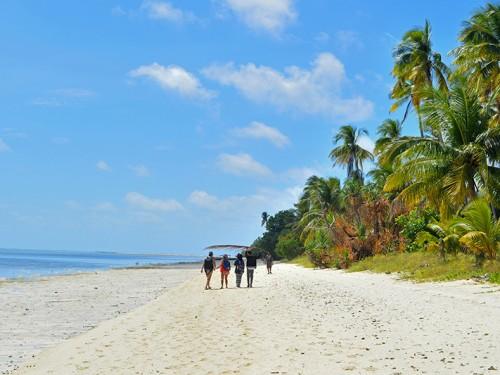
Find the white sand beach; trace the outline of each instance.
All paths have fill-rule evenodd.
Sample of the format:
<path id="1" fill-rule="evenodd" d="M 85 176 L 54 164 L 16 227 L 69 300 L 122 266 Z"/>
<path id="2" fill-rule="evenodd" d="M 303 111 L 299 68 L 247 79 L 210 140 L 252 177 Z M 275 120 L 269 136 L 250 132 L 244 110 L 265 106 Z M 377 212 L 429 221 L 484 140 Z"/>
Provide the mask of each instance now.
<path id="1" fill-rule="evenodd" d="M 236 289 L 231 275 L 232 289 L 203 291 L 203 275 L 189 270 L 190 279 L 179 286 L 167 289 L 160 297 L 136 309 L 100 324 L 91 330 L 44 350 L 26 362 L 15 374 L 22 375 L 65 374 L 365 374 L 494 374 L 500 371 L 500 287 L 491 285 L 466 282 L 419 284 L 397 280 L 391 276 L 326 270 L 308 270 L 296 266 L 279 264 L 272 275 L 266 275 L 263 266 L 257 270 L 253 289 Z M 23 321 L 27 324 L 23 333 L 15 319 L 7 319 L 7 326 L 2 326 L 2 352 L 6 350 L 4 339 L 10 329 L 24 335 L 26 345 L 31 345 L 32 328 L 38 324 L 56 328 L 71 318 L 52 313 L 44 316 L 39 313 Z M 16 311 L 2 304 L 2 320 Z M 44 288 L 28 284 L 18 297 L 30 296 L 30 288 Z M 65 289 L 65 299 L 74 299 L 74 289 Z"/>
<path id="2" fill-rule="evenodd" d="M 46 277 L 29 280 L 0 282 L 0 374 L 8 374 L 20 364 L 30 358 L 44 348 L 53 346 L 68 338 L 92 329 L 100 322 L 111 319 L 143 305 L 159 296 L 168 288 L 173 287 L 193 276 L 192 266 L 171 266 L 166 269 L 125 269 Z"/>

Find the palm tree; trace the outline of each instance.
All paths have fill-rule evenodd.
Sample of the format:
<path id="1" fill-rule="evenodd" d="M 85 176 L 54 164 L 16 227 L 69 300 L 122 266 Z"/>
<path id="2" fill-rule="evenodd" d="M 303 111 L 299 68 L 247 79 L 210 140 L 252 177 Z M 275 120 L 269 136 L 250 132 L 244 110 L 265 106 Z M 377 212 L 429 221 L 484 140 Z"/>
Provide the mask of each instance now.
<path id="1" fill-rule="evenodd" d="M 341 185 L 339 179 L 331 177 L 326 179 L 315 176 L 311 176 L 306 183 L 303 194 L 297 204 L 299 212 L 301 212 L 301 219 L 298 226 L 302 229 L 302 233 L 306 236 L 317 231 L 326 229 L 332 234 L 334 233 L 335 219 L 335 215 L 341 211 L 343 203 Z"/>
<path id="2" fill-rule="evenodd" d="M 460 236 L 459 242 L 476 255 L 476 262 L 479 266 L 485 258 L 495 259 L 496 255 L 500 248 L 500 221 L 494 219 L 490 208 L 487 202 L 483 199 L 477 199 L 469 204 L 463 212 L 463 217 L 459 218 L 456 223 L 451 226 Z"/>
<path id="3" fill-rule="evenodd" d="M 446 260 L 446 254 L 452 252 L 456 254 L 460 248 L 459 237 L 455 232 L 454 234 L 453 228 L 445 223 L 443 224 L 437 222 L 435 223 L 430 223 L 425 226 L 424 232 L 430 237 L 430 241 L 427 245 L 427 249 L 432 250 L 437 250 L 443 260 Z"/>
<path id="4" fill-rule="evenodd" d="M 426 20 L 424 28 L 414 28 L 405 33 L 401 41 L 394 50 L 393 55 L 395 63 L 392 73 L 396 81 L 390 97 L 396 101 L 391 108 L 391 113 L 404 104 L 407 104 L 402 122 L 406 119 L 411 104 L 415 109 L 419 118 L 420 133 L 422 137 L 424 133 L 424 128 L 419 114 L 421 102 L 426 97 L 422 95 L 422 89 L 432 85 L 435 80 L 441 90 L 447 90 L 447 81 L 450 71 L 448 67 L 443 63 L 440 54 L 432 50 L 431 35 L 431 28 L 430 23 Z"/>
<path id="5" fill-rule="evenodd" d="M 385 145 L 398 138 L 402 136 L 402 125 L 399 120 L 389 119 L 385 119 L 382 123 L 378 128 L 377 132 L 379 136 L 375 144 L 375 154 L 380 154 L 383 149 Z"/>
<path id="6" fill-rule="evenodd" d="M 342 144 L 332 149 L 329 155 L 333 162 L 333 165 L 341 165 L 347 167 L 347 175 L 348 179 L 357 179 L 362 182 L 363 178 L 363 161 L 369 160 L 373 160 L 374 157 L 372 153 L 359 145 L 360 136 L 369 134 L 365 129 L 359 129 L 350 125 L 345 125 L 340 128 L 334 139 L 334 145 L 342 141 Z"/>
<path id="7" fill-rule="evenodd" d="M 426 200 L 440 210 L 444 218 L 451 214 L 450 209 L 460 209 L 477 196 L 480 191 L 484 192 L 495 206 L 499 207 L 498 194 L 500 169 L 494 165 L 500 160 L 500 128 L 488 128 L 489 111 L 484 110 L 476 93 L 462 80 L 456 80 L 449 93 L 432 88 L 428 94 L 430 99 L 421 107 L 423 119 L 428 127 L 441 136 L 414 137 L 408 136 L 399 138 L 386 146 L 381 157 L 382 163 L 397 160 L 395 170 L 388 178 L 384 187 L 385 192 L 399 191 L 398 198 L 410 205 L 414 205 Z"/>
<path id="8" fill-rule="evenodd" d="M 451 54 L 455 56 L 455 63 L 457 67 L 457 73 L 465 75 L 480 95 L 483 101 L 492 95 L 498 96 L 498 88 L 500 85 L 500 70 L 499 66 L 500 56 L 500 5 L 495 5 L 490 3 L 476 12 L 470 20 L 466 21 L 460 34 L 459 39 L 462 45 L 454 49 Z"/>

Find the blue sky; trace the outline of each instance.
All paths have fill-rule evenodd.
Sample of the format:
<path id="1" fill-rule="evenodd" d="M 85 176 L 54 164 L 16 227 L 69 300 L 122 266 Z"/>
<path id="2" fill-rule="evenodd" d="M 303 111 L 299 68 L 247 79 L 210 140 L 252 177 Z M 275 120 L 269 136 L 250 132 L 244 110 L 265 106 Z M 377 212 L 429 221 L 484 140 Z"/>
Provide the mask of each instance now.
<path id="1" fill-rule="evenodd" d="M 332 136 L 338 127 L 348 123 L 368 129 L 371 138 L 362 141 L 369 148 L 379 123 L 388 116 L 392 48 L 406 30 L 429 19 L 432 25 L 434 48 L 445 55 L 456 45 L 456 37 L 462 21 L 484 2 L 450 0 L 407 2 L 400 1 L 274 0 L 115 0 L 55 0 L 51 1 L 3 0 L 0 9 L 0 75 L 2 84 L 0 114 L 0 247 L 48 249 L 167 252 L 193 254 L 214 243 L 250 243 L 260 232 L 260 212 L 290 208 L 309 174 L 345 176 L 343 170 L 332 169 L 328 157 Z M 405 133 L 416 133 L 415 122 L 406 123 Z"/>

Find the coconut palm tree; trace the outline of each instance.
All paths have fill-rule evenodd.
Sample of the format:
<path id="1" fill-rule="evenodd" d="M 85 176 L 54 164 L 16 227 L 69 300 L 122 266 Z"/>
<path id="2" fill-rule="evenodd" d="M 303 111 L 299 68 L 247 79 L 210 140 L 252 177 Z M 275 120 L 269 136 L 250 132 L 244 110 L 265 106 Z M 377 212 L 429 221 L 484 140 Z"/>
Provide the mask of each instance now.
<path id="1" fill-rule="evenodd" d="M 460 236 L 459 242 L 468 249 L 475 255 L 477 264 L 480 265 L 485 258 L 495 259 L 497 253 L 500 249 L 500 221 L 494 219 L 488 202 L 483 199 L 478 199 L 471 202 L 462 213 L 462 217 L 458 219 L 452 227 Z"/>
<path id="2" fill-rule="evenodd" d="M 335 220 L 335 215 L 342 210 L 343 202 L 340 180 L 336 178 L 321 178 L 316 176 L 312 176 L 307 180 L 304 192 L 297 205 L 299 210 L 302 214 L 299 226 L 302 230 L 303 235 L 306 236 L 318 230 L 327 230 L 333 235 Z"/>
<path id="3" fill-rule="evenodd" d="M 379 136 L 375 144 L 375 154 L 380 154 L 383 149 L 385 145 L 398 138 L 402 136 L 402 125 L 399 120 L 389 119 L 385 119 L 382 123 L 378 128 L 377 132 Z"/>
<path id="4" fill-rule="evenodd" d="M 488 127 L 489 112 L 483 108 L 476 93 L 462 80 L 455 81 L 449 93 L 434 89 L 428 90 L 429 99 L 421 108 L 423 119 L 433 133 L 439 133 L 440 137 L 432 136 L 420 137 L 404 136 L 385 146 L 381 159 L 382 163 L 397 160 L 394 172 L 388 177 L 384 189 L 387 192 L 399 191 L 398 198 L 410 205 L 415 205 L 425 199 L 441 211 L 443 218 L 451 214 L 450 208 L 456 210 L 460 209 L 477 196 L 480 191 L 484 192 L 495 206 L 499 207 L 498 195 L 500 169 L 494 165 L 500 160 L 500 128 L 492 129 Z"/>
<path id="5" fill-rule="evenodd" d="M 500 85 L 500 69 L 499 65 L 500 57 L 500 5 L 489 3 L 474 14 L 469 20 L 465 22 L 458 39 L 463 44 L 455 49 L 450 53 L 456 57 L 454 62 L 457 67 L 457 73 L 465 75 L 473 86 L 481 96 L 482 100 L 486 100 L 490 95 L 495 94 L 498 98 L 498 90 L 496 90 Z"/>
<path id="6" fill-rule="evenodd" d="M 419 114 L 420 106 L 425 96 L 422 95 L 422 89 L 433 85 L 435 80 L 441 90 L 447 90 L 447 81 L 450 71 L 448 67 L 443 63 L 440 54 L 432 50 L 431 35 L 431 28 L 430 23 L 426 20 L 424 28 L 414 28 L 405 33 L 401 41 L 396 47 L 393 53 L 395 63 L 392 73 L 396 81 L 391 94 L 391 98 L 396 100 L 391 108 L 391 112 L 396 110 L 402 105 L 406 103 L 406 107 L 403 122 L 406 118 L 411 104 L 415 109 L 419 118 L 420 133 L 422 137 L 424 133 L 424 128 Z"/>
<path id="7" fill-rule="evenodd" d="M 333 165 L 341 165 L 347 167 L 347 175 L 348 179 L 358 179 L 359 181 L 363 181 L 363 161 L 375 159 L 372 153 L 359 145 L 360 137 L 363 135 L 368 135 L 368 132 L 364 129 L 359 129 L 350 125 L 345 125 L 340 128 L 334 139 L 334 144 L 342 143 L 332 149 L 329 155 L 333 162 Z"/>

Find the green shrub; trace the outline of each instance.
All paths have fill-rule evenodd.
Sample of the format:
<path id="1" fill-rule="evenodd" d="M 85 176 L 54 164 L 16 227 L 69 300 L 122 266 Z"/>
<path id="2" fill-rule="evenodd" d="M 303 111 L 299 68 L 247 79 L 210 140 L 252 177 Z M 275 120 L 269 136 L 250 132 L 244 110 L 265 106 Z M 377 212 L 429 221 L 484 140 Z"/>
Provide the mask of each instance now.
<path id="1" fill-rule="evenodd" d="M 283 233 L 279 236 L 278 241 L 276 245 L 276 254 L 280 257 L 285 258 L 289 260 L 293 259 L 300 255 L 305 251 L 300 240 L 297 234 L 293 231 L 290 231 Z"/>

